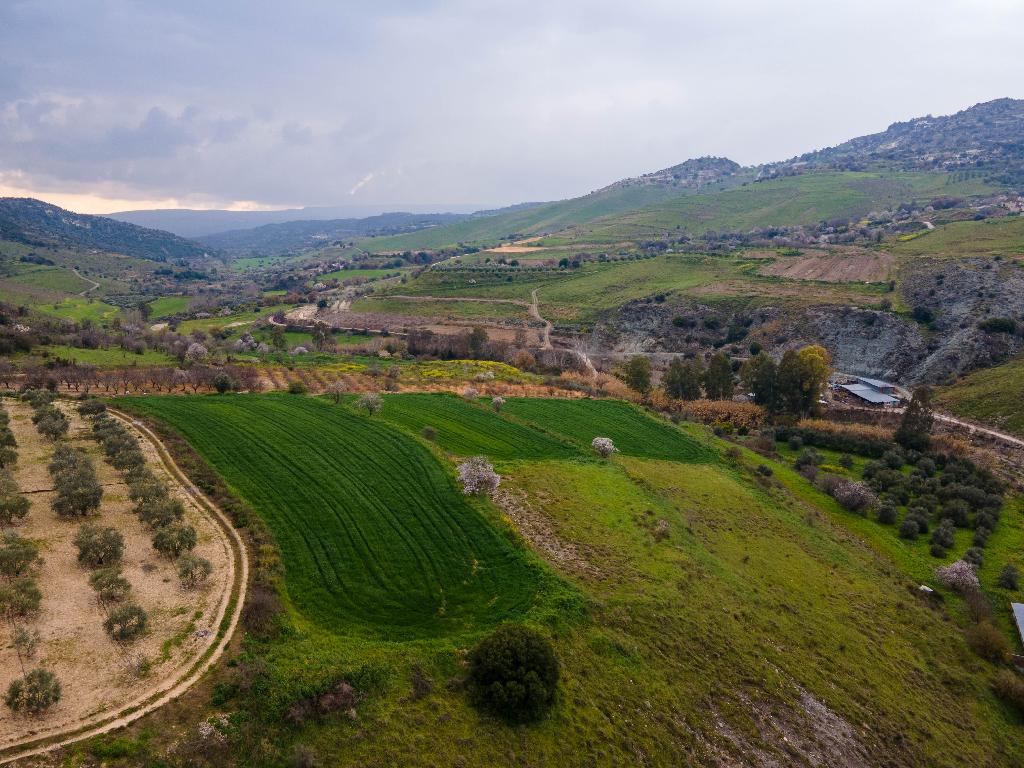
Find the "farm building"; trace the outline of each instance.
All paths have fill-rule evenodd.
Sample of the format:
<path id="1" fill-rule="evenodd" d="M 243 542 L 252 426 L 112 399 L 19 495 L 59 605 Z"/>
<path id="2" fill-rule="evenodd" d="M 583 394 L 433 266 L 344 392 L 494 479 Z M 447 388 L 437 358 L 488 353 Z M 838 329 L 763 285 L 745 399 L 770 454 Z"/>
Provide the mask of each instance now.
<path id="1" fill-rule="evenodd" d="M 1021 636 L 1023 642 L 1024 640 L 1024 604 L 1018 603 L 1011 603 L 1011 607 L 1013 615 L 1019 633 Z"/>
<path id="2" fill-rule="evenodd" d="M 857 377 L 854 383 L 840 384 L 839 388 L 854 396 L 859 400 L 872 406 L 891 406 L 899 403 L 899 398 L 895 396 L 896 386 L 892 383 L 865 377 Z"/>

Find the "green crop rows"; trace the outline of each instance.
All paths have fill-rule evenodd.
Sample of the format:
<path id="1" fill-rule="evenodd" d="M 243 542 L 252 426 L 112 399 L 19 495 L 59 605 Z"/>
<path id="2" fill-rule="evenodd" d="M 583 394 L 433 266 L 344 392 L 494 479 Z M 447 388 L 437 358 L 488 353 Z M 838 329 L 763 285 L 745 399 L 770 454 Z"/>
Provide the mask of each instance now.
<path id="1" fill-rule="evenodd" d="M 521 615 L 533 603 L 541 572 L 466 501 L 437 460 L 415 440 L 383 423 L 321 400 L 283 396 L 250 396 L 137 398 L 129 404 L 134 410 L 161 418 L 179 430 L 243 498 L 263 516 L 273 532 L 284 558 L 288 596 L 302 613 L 325 628 L 338 633 L 381 636 L 399 639 L 470 631 Z"/>
<path id="2" fill-rule="evenodd" d="M 413 432 L 419 433 L 428 425 L 436 430 L 436 443 L 445 450 L 460 456 L 483 454 L 492 459 L 537 459 L 566 458 L 579 453 L 578 449 L 561 439 L 553 437 L 529 425 L 522 424 L 497 415 L 482 404 L 472 404 L 451 395 L 405 394 L 386 397 L 382 414 L 384 418 Z"/>
<path id="3" fill-rule="evenodd" d="M 711 457 L 709 451 L 674 427 L 645 415 L 628 403 L 611 400 L 567 400 L 555 399 L 509 398 L 503 412 L 542 426 L 546 429 L 572 439 L 583 445 L 589 446 L 592 439 L 599 436 L 611 438 L 617 448 L 623 455 L 670 460 L 685 463 L 707 462 Z"/>

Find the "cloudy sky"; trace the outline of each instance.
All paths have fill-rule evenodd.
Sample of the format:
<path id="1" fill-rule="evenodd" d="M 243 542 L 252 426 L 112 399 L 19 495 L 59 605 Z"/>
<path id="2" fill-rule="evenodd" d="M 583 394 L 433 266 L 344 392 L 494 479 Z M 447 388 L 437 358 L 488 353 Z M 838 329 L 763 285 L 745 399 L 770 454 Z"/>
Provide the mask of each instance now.
<path id="1" fill-rule="evenodd" d="M 1017 0 L 860 0 L 853 2 L 741 0 L 376 0 L 372 2 L 184 0 L 0 0 L 0 195 L 32 195 L 90 213 L 145 207 L 275 208 L 307 205 L 498 204 L 580 195 L 615 180 L 708 154 L 725 155 L 745 164 L 781 159 L 883 128 L 893 121 L 929 113 L 944 114 L 1000 96 L 1024 97 L 1024 3 Z"/>

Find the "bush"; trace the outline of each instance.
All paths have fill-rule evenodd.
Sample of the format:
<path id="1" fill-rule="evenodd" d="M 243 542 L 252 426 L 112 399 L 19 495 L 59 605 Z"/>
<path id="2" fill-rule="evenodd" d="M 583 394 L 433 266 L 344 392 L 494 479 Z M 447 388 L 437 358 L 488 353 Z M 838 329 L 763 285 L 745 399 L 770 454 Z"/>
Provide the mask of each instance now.
<path id="1" fill-rule="evenodd" d="M 468 683 L 471 699 L 475 706 L 504 718 L 510 722 L 524 722 L 540 719 L 553 701 L 559 675 L 559 666 L 550 642 L 538 633 L 523 626 L 505 625 L 486 638 L 470 653 Z"/>
<path id="2" fill-rule="evenodd" d="M 977 547 L 970 547 L 964 552 L 963 559 L 977 568 L 981 566 L 983 561 L 983 550 Z"/>
<path id="3" fill-rule="evenodd" d="M 297 395 L 303 395 L 308 393 L 308 387 L 302 380 L 294 380 L 289 382 L 287 390 L 290 394 Z"/>
<path id="4" fill-rule="evenodd" d="M 931 540 L 932 546 L 940 549 L 939 557 L 947 549 L 951 548 L 954 544 L 955 540 L 955 528 L 950 520 L 945 519 L 932 531 Z"/>
<path id="5" fill-rule="evenodd" d="M 1018 328 L 1016 322 L 1013 318 L 1003 317 L 989 318 L 978 323 L 979 329 L 987 333 L 997 333 L 1014 334 Z"/>
<path id="6" fill-rule="evenodd" d="M 124 546 L 123 538 L 117 530 L 111 527 L 101 528 L 95 525 L 86 523 L 79 528 L 74 538 L 73 542 L 78 550 L 78 562 L 88 568 L 97 568 L 110 565 L 120 561 L 123 554 Z"/>
<path id="7" fill-rule="evenodd" d="M 206 581 L 212 572 L 213 567 L 209 560 L 190 554 L 186 554 L 181 557 L 179 561 L 177 570 L 180 582 L 185 588 L 193 588 Z"/>
<path id="8" fill-rule="evenodd" d="M 92 589 L 96 592 L 97 598 L 101 603 L 107 603 L 120 602 L 127 597 L 131 589 L 130 583 L 122 575 L 120 566 L 115 565 L 94 571 L 90 576 L 89 582 Z"/>
<path id="9" fill-rule="evenodd" d="M 1017 590 L 1019 583 L 1019 572 L 1015 566 L 1008 564 L 1001 571 L 998 578 L 997 583 L 1001 588 L 1012 590 Z"/>
<path id="10" fill-rule="evenodd" d="M 107 406 L 99 400 L 91 399 L 82 402 L 78 407 L 79 414 L 85 417 L 95 416 L 106 412 Z"/>
<path id="11" fill-rule="evenodd" d="M 917 520 L 911 516 L 907 516 L 902 522 L 898 531 L 900 538 L 911 540 L 916 539 L 920 532 L 920 529 Z"/>
<path id="12" fill-rule="evenodd" d="M 192 550 L 197 544 L 197 535 L 195 529 L 189 524 L 176 524 L 160 527 L 154 535 L 152 542 L 154 549 L 170 559 L 174 559 L 183 553 Z"/>
<path id="13" fill-rule="evenodd" d="M 1010 654 L 1010 646 L 1004 634 L 991 623 L 984 621 L 969 628 L 966 632 L 966 637 L 969 647 L 979 656 L 990 661 L 998 663 L 1004 662 Z"/>
<path id="14" fill-rule="evenodd" d="M 424 426 L 421 433 L 424 438 L 429 441 L 435 441 L 437 436 L 437 431 L 435 427 L 429 426 Z"/>
<path id="15" fill-rule="evenodd" d="M 9 579 L 25 576 L 39 560 L 38 547 L 35 543 L 12 532 L 7 532 L 0 541 L 0 576 Z"/>
<path id="16" fill-rule="evenodd" d="M 265 636 L 271 634 L 278 624 L 277 619 L 282 610 L 281 602 L 277 594 L 268 587 L 256 583 L 249 592 L 242 615 L 243 622 L 248 630 L 256 634 Z"/>
<path id="17" fill-rule="evenodd" d="M 43 669 L 37 668 L 29 672 L 25 677 L 12 681 L 5 697 L 5 703 L 15 713 L 23 712 L 32 715 L 40 715 L 54 705 L 60 700 L 62 692 L 60 682 L 53 673 Z"/>
<path id="18" fill-rule="evenodd" d="M 897 520 L 898 512 L 896 505 L 891 500 L 887 499 L 881 503 L 878 508 L 877 515 L 878 522 L 887 525 L 892 524 Z"/>
<path id="19" fill-rule="evenodd" d="M 113 611 L 104 623 L 104 627 L 114 640 L 125 641 L 134 639 L 145 630 L 148 622 L 148 617 L 145 611 L 137 605 L 131 603 L 122 606 Z"/>
<path id="20" fill-rule="evenodd" d="M 1019 713 L 1024 714 L 1024 682 L 1019 675 L 1009 670 L 1000 670 L 992 681 L 992 692 L 1001 700 L 1015 708 Z"/>
<path id="21" fill-rule="evenodd" d="M 787 442 L 790 449 L 795 451 L 799 450 L 803 447 L 804 443 L 803 438 L 799 435 L 794 434 L 789 438 Z"/>

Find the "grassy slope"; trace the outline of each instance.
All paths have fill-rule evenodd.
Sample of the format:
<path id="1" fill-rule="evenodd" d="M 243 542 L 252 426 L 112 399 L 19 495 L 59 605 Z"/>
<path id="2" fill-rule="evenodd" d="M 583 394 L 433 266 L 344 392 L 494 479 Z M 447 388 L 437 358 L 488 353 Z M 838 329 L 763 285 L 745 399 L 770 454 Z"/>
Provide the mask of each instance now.
<path id="1" fill-rule="evenodd" d="M 636 186 L 602 190 L 582 197 L 550 203 L 504 214 L 469 220 L 404 235 L 371 239 L 361 242 L 362 246 L 374 252 L 385 252 L 437 248 L 461 242 L 495 244 L 502 237 L 552 232 L 579 225 L 598 218 L 625 212 L 685 194 L 684 190 L 658 186 Z"/>
<path id="2" fill-rule="evenodd" d="M 151 313 L 150 317 L 155 320 L 184 312 L 187 310 L 192 300 L 192 297 L 186 296 L 163 296 L 149 303 Z"/>
<path id="3" fill-rule="evenodd" d="M 505 319 L 516 318 L 526 321 L 529 317 L 527 308 L 521 305 L 503 303 L 443 301 L 412 301 L 405 299 L 379 296 L 360 298 L 351 303 L 351 311 L 357 312 L 394 314 L 418 317 L 439 317 L 453 319 L 492 318 Z"/>
<path id="4" fill-rule="evenodd" d="M 527 617 L 553 636 L 562 664 L 561 695 L 548 721 L 516 730 L 478 716 L 446 682 L 459 679 L 465 634 L 404 643 L 361 640 L 293 614 L 293 629 L 279 639 L 248 644 L 247 654 L 267 661 L 270 678 L 259 688 L 260 736 L 246 745 L 263 750 L 257 764 L 285 762 L 294 741 L 310 745 L 324 764 L 400 765 L 519 765 L 525 755 L 533 765 L 578 765 L 583 754 L 595 765 L 710 763 L 712 754 L 748 764 L 757 752 L 782 764 L 793 763 L 795 747 L 814 738 L 799 715 L 801 690 L 814 696 L 847 721 L 869 751 L 868 764 L 993 766 L 1019 763 L 1024 754 L 1016 720 L 995 704 L 986 686 L 992 669 L 967 651 L 955 621 L 916 600 L 911 581 L 889 560 L 846 531 L 847 517 L 818 500 L 808 483 L 782 464 L 774 464 L 780 484 L 759 488 L 748 469 L 717 456 L 722 447 L 698 427 L 677 428 L 653 420 L 629 406 L 601 401 L 540 401 L 529 416 L 585 442 L 591 431 L 613 434 L 626 452 L 681 456 L 677 446 L 708 443 L 703 464 L 622 455 L 609 462 L 590 459 L 506 461 L 503 486 L 541 512 L 555 538 L 570 543 L 586 570 L 569 567 L 562 575 L 587 597 L 585 619 L 572 593 L 549 582 L 536 602 L 559 605 L 558 610 L 531 610 Z M 298 398 L 260 397 L 241 407 L 242 398 L 146 398 L 134 406 L 168 418 L 184 431 L 217 433 L 220 450 L 202 435 L 195 444 L 254 505 L 253 480 L 234 481 L 239 467 L 253 457 L 252 470 L 297 486 L 286 508 L 296 510 L 322 476 L 309 474 L 325 445 L 349 459 L 331 467 L 350 484 L 368 478 L 358 453 L 389 444 L 382 421 Z M 281 724 L 281 707 L 341 675 L 371 692 L 355 722 L 334 715 L 297 730 Z M 233 408 L 279 411 L 302 440 L 239 430 Z M 483 446 L 494 438 L 494 419 L 468 417 L 459 438 Z M 380 494 L 419 475 L 419 461 L 390 464 Z M 430 681 L 426 695 L 410 696 L 409 671 L 415 664 Z M 304 583 L 288 570 L 288 594 L 295 602 Z M 197 427 L 196 406 L 224 411 Z M 669 537 L 659 541 L 651 534 L 660 518 L 668 521 Z M 786 724 L 787 746 L 767 721 Z M 419 397 L 411 400 L 414 413 L 433 409 Z M 513 402 L 502 419 L 522 420 Z M 478 510 L 501 526 L 487 504 Z M 306 428 L 306 412 L 318 415 Z"/>
<path id="5" fill-rule="evenodd" d="M 940 389 L 937 394 L 937 403 L 955 414 L 1024 436 L 1024 356 L 1019 356 L 1005 363 L 991 368 L 975 371 L 951 386 Z"/>
<path id="6" fill-rule="evenodd" d="M 1011 257 L 1024 255 L 1024 217 L 1014 216 L 1005 218 L 976 221 L 954 222 L 942 225 L 924 235 L 905 241 L 896 240 L 886 245 L 887 249 L 899 256 L 914 257 L 926 256 L 935 257 L 993 256 L 998 255 Z"/>
<path id="7" fill-rule="evenodd" d="M 693 233 L 709 230 L 743 230 L 762 226 L 811 223 L 824 218 L 864 215 L 874 208 L 941 195 L 966 195 L 983 193 L 987 188 L 978 181 L 953 181 L 948 174 L 896 172 L 870 173 L 830 172 L 784 178 L 740 187 L 688 195 L 642 187 L 596 194 L 513 213 L 455 224 L 401 236 L 363 241 L 369 250 L 384 251 L 439 247 L 456 243 L 494 243 L 501 235 L 562 232 L 560 237 L 544 239 L 546 243 L 570 242 L 607 243 L 659 235 L 679 229 Z"/>

